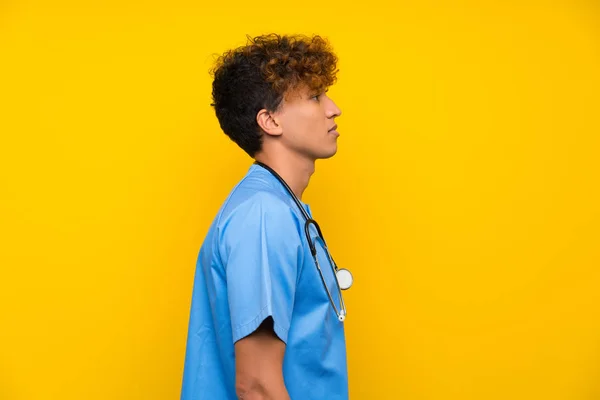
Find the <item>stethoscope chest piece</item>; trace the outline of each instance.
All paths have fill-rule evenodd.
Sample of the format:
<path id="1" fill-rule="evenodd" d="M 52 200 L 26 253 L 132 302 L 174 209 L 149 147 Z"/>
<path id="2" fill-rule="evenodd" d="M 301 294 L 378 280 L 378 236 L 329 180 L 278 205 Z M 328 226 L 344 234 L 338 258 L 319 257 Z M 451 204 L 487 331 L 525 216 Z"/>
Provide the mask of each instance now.
<path id="1" fill-rule="evenodd" d="M 337 270 L 336 275 L 339 285 L 342 290 L 346 290 L 350 288 L 352 286 L 353 282 L 353 277 L 350 271 L 342 268 Z"/>

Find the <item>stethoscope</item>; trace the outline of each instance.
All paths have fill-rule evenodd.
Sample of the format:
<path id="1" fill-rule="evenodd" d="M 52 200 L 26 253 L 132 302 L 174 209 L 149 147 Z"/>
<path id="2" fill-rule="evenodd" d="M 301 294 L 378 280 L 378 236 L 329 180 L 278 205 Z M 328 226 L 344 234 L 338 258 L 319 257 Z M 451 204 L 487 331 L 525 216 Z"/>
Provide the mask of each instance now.
<path id="1" fill-rule="evenodd" d="M 282 184 L 293 199 L 303 215 L 306 221 L 304 227 L 306 236 L 314 262 L 318 270 L 331 304 L 340 322 L 344 321 L 347 313 L 341 290 L 348 290 L 352 285 L 353 281 L 353 277 L 348 269 L 338 269 L 338 268 L 328 249 L 320 228 L 317 222 L 309 216 L 300 201 L 285 181 L 273 169 L 261 162 L 255 161 L 256 164 L 264 168 L 272 174 Z M 310 225 L 314 225 L 322 242 L 327 256 L 330 261 L 330 265 L 334 274 L 340 302 L 340 311 L 336 306 L 327 285 L 318 260 L 316 247 L 312 240 L 310 233 Z"/>

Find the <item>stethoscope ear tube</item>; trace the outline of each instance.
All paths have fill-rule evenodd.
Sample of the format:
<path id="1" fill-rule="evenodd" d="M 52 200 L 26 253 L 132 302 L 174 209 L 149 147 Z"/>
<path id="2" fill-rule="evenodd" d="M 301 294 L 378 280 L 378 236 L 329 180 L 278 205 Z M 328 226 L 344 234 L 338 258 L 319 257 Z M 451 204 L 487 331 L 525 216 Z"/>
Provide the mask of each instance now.
<path id="1" fill-rule="evenodd" d="M 310 226 L 311 224 L 315 226 L 318 234 L 321 239 L 325 245 L 326 247 L 326 244 L 320 228 L 318 224 L 315 220 L 311 218 L 307 218 L 306 222 L 305 223 L 305 235 L 309 244 L 310 249 L 313 256 L 316 256 L 317 254 L 316 246 L 312 240 L 312 236 L 310 232 Z"/>

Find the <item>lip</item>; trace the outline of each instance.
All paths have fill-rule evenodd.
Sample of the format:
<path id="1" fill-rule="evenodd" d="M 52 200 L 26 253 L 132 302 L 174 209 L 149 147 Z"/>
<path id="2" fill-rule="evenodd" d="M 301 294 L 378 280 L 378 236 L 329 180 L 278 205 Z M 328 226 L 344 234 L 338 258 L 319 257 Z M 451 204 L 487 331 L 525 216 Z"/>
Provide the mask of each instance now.
<path id="1" fill-rule="evenodd" d="M 337 131 L 338 125 L 336 124 L 327 132 L 332 133 L 336 133 L 340 134 Z"/>

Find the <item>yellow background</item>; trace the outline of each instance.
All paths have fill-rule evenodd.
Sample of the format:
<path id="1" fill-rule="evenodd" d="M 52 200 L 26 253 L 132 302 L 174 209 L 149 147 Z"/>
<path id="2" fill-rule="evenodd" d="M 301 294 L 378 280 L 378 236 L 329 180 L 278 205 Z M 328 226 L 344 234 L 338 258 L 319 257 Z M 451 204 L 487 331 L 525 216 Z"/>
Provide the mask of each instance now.
<path id="1" fill-rule="evenodd" d="M 83 2 L 4 1 L 0 5 L 0 228 L 0 399 L 178 399 L 196 254 L 210 222 L 227 193 L 247 169 L 251 161 L 221 131 L 210 107 L 210 69 L 214 54 L 245 43 L 245 36 L 270 32 L 320 34 L 329 38 L 340 58 L 339 80 L 329 93 L 341 108 L 339 150 L 335 158 L 320 162 L 304 199 L 310 203 L 340 266 L 352 268 L 357 283 L 346 295 L 349 316 L 346 322 L 351 400 L 503 399 L 600 400 L 600 5 L 592 1 L 534 3 L 518 2 L 422 2 L 420 6 L 376 0 L 353 4 L 340 0 L 324 2 Z"/>

